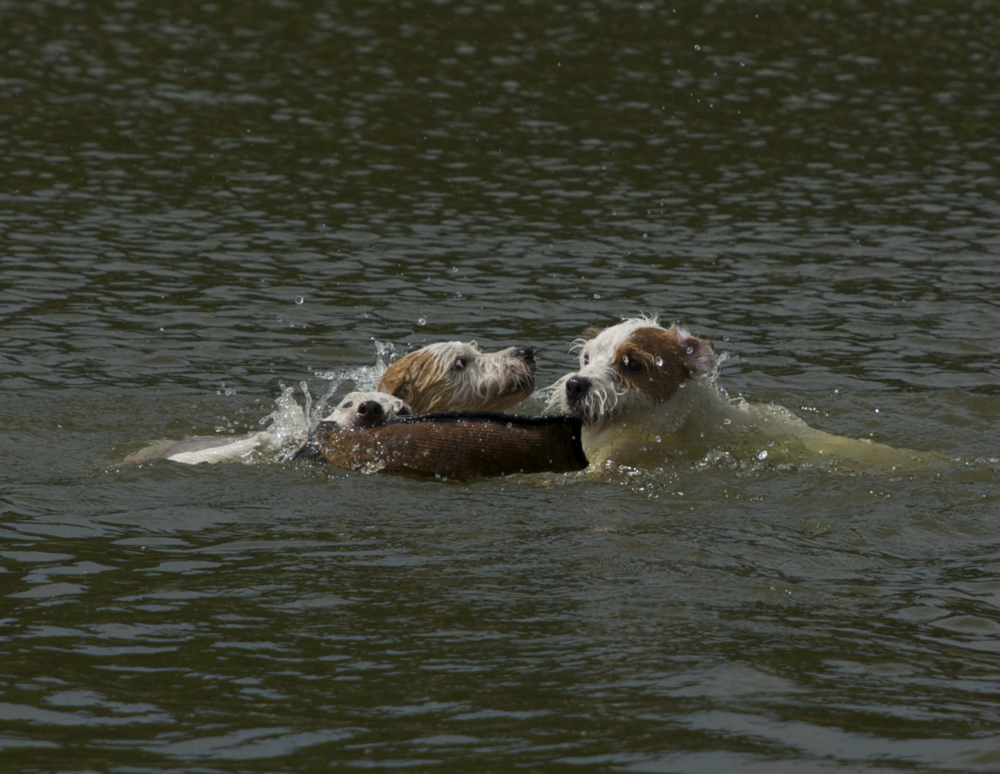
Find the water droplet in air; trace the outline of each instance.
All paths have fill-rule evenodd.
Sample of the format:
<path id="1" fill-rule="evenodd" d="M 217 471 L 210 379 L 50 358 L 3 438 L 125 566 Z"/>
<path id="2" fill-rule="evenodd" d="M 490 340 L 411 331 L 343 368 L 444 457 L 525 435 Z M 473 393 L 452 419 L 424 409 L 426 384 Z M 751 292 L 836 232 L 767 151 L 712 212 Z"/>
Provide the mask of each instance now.
<path id="1" fill-rule="evenodd" d="M 722 423 L 723 425 L 727 425 L 731 424 L 731 420 L 728 418 L 724 418 Z"/>
<path id="2" fill-rule="evenodd" d="M 663 366 L 663 361 L 662 357 L 656 357 L 654 362 L 656 366 L 661 367 Z"/>
<path id="3" fill-rule="evenodd" d="M 427 322 L 426 318 L 420 317 L 422 318 L 418 318 L 417 322 L 418 326 L 425 326 Z"/>
<path id="4" fill-rule="evenodd" d="M 299 296 L 295 298 L 295 303 L 298 305 L 303 305 L 305 300 L 303 296 Z"/>
<path id="5" fill-rule="evenodd" d="M 759 460 L 763 460 L 767 458 L 768 454 L 769 453 L 765 450 L 760 450 L 762 451 L 758 452 L 757 457 Z"/>

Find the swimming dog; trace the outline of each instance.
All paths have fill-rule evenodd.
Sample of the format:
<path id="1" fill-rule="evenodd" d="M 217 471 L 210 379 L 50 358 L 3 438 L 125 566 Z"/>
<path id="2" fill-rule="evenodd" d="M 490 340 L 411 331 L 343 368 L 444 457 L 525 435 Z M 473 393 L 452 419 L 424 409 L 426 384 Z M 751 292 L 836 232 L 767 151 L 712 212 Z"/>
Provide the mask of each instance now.
<path id="1" fill-rule="evenodd" d="M 533 348 L 513 347 L 489 353 L 482 353 L 475 342 L 450 341 L 431 344 L 402 357 L 390 365 L 378 384 L 378 389 L 402 399 L 408 403 L 415 414 L 454 410 L 474 410 L 503 411 L 526 398 L 535 390 L 535 365 Z"/>
<path id="2" fill-rule="evenodd" d="M 126 463 L 139 463 L 159 459 L 166 459 L 187 464 L 214 463 L 235 460 L 252 453 L 278 452 L 289 447 L 293 450 L 304 445 L 308 435 L 308 424 L 304 421 L 284 432 L 280 428 L 270 427 L 266 430 L 242 436 L 207 436 L 191 438 L 179 442 L 161 441 L 124 458 Z M 396 417 L 413 414 L 410 408 L 402 399 L 378 391 L 354 391 L 345 396 L 331 414 L 322 421 L 331 422 L 343 429 L 349 429 L 378 426 Z"/>
<path id="3" fill-rule="evenodd" d="M 557 380 L 546 409 L 579 414 L 584 423 L 583 446 L 592 466 L 659 464 L 669 458 L 699 460 L 712 452 L 739 461 L 767 459 L 771 461 L 896 470 L 920 466 L 939 455 L 918 453 L 868 441 L 846 438 L 817 430 L 781 406 L 733 401 L 714 383 L 720 361 L 711 342 L 695 336 L 675 325 L 664 329 L 655 317 L 630 318 L 603 330 L 589 329 L 586 338 L 578 341 L 580 369 Z"/>
<path id="4" fill-rule="evenodd" d="M 658 325 L 655 318 L 633 318 L 603 330 L 588 329 L 585 339 L 578 341 L 580 370 L 564 376 L 551 386 L 552 392 L 547 408 L 579 415 L 584 423 L 583 446 L 592 463 L 627 464 L 656 436 L 679 428 L 690 411 L 694 390 L 687 391 L 688 384 L 702 380 L 715 369 L 717 359 L 711 342 L 698 338 L 675 326 L 665 329 Z"/>
<path id="5" fill-rule="evenodd" d="M 399 398 L 380 391 L 354 391 L 345 396 L 332 413 L 323 419 L 324 422 L 332 422 L 342 429 L 349 429 L 378 426 L 399 416 L 409 416 L 413 414 L 412 408 Z"/>

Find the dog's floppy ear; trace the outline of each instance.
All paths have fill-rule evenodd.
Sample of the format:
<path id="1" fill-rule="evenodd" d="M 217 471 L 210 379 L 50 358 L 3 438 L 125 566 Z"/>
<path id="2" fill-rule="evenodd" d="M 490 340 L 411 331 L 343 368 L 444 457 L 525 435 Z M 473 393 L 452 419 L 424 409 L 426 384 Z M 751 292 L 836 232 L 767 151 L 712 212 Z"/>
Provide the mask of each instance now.
<path id="1" fill-rule="evenodd" d="M 584 333 L 584 338 L 587 340 L 591 340 L 595 338 L 602 332 L 601 329 L 594 327 L 588 327 Z"/>
<path id="2" fill-rule="evenodd" d="M 689 334 L 682 337 L 680 343 L 685 348 L 690 365 L 691 372 L 695 375 L 707 374 L 713 370 L 717 360 L 712 342 L 707 339 L 703 339 Z"/>
<path id="3" fill-rule="evenodd" d="M 399 398 L 407 403 L 411 403 L 411 394 L 412 390 L 406 369 L 394 367 L 400 362 L 399 361 L 389 367 L 382 377 L 377 388 L 379 392 L 384 392 Z"/>

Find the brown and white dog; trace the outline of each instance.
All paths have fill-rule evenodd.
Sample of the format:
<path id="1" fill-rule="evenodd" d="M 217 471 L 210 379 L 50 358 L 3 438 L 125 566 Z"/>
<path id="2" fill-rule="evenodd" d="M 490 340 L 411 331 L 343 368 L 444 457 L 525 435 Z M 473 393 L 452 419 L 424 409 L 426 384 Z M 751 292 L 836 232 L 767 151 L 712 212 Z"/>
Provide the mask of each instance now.
<path id="1" fill-rule="evenodd" d="M 590 329 L 586 339 L 580 341 L 580 370 L 566 375 L 553 384 L 547 409 L 578 414 L 584 422 L 583 445 L 592 466 L 658 464 L 669 458 L 699 460 L 710 454 L 738 463 L 768 460 L 772 462 L 816 464 L 853 469 L 900 470 L 924 465 L 943 457 L 830 434 L 811 427 L 782 406 L 733 400 L 714 383 L 719 360 L 710 341 L 694 336 L 678 326 L 663 329 L 654 317 L 632 318 L 603 330 Z"/>
<path id="2" fill-rule="evenodd" d="M 475 342 L 450 341 L 432 344 L 401 357 L 389 366 L 378 385 L 380 391 L 396 396 L 408 403 L 415 414 L 454 410 L 476 410 L 503 411 L 528 397 L 535 388 L 535 364 L 532 348 L 513 347 L 490 353 L 482 353 Z"/>
<path id="3" fill-rule="evenodd" d="M 654 318 L 633 318 L 603 330 L 589 329 L 585 339 L 578 341 L 580 370 L 564 376 L 551 386 L 552 392 L 547 409 L 579 414 L 584 423 L 583 446 L 592 463 L 627 464 L 656 438 L 679 428 L 690 413 L 696 392 L 688 387 L 703 380 L 714 371 L 717 359 L 711 342 L 694 336 L 680 327 L 662 328 Z"/>

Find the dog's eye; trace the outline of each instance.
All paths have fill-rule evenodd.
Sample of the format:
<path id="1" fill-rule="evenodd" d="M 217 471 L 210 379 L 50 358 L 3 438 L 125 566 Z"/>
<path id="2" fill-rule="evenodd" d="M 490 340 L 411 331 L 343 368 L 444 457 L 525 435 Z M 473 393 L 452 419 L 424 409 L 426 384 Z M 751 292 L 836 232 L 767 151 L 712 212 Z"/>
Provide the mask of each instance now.
<path id="1" fill-rule="evenodd" d="M 623 365 L 633 372 L 640 372 L 643 368 L 642 363 L 638 360 L 630 358 L 628 355 L 623 355 L 622 359 Z"/>
<path id="2" fill-rule="evenodd" d="M 583 365 L 588 365 L 590 361 L 590 357 L 588 353 L 583 353 L 581 360 Z"/>
<path id="3" fill-rule="evenodd" d="M 347 402 L 342 404 L 341 407 L 343 409 L 349 409 L 353 407 L 353 401 L 349 401 Z"/>
<path id="4" fill-rule="evenodd" d="M 410 416 L 411 413 L 408 407 L 402 407 L 396 412 L 397 416 Z"/>
<path id="5" fill-rule="evenodd" d="M 468 362 L 468 358 L 464 357 L 458 357 L 453 365 L 452 370 L 457 371 L 463 371 L 467 368 Z"/>

